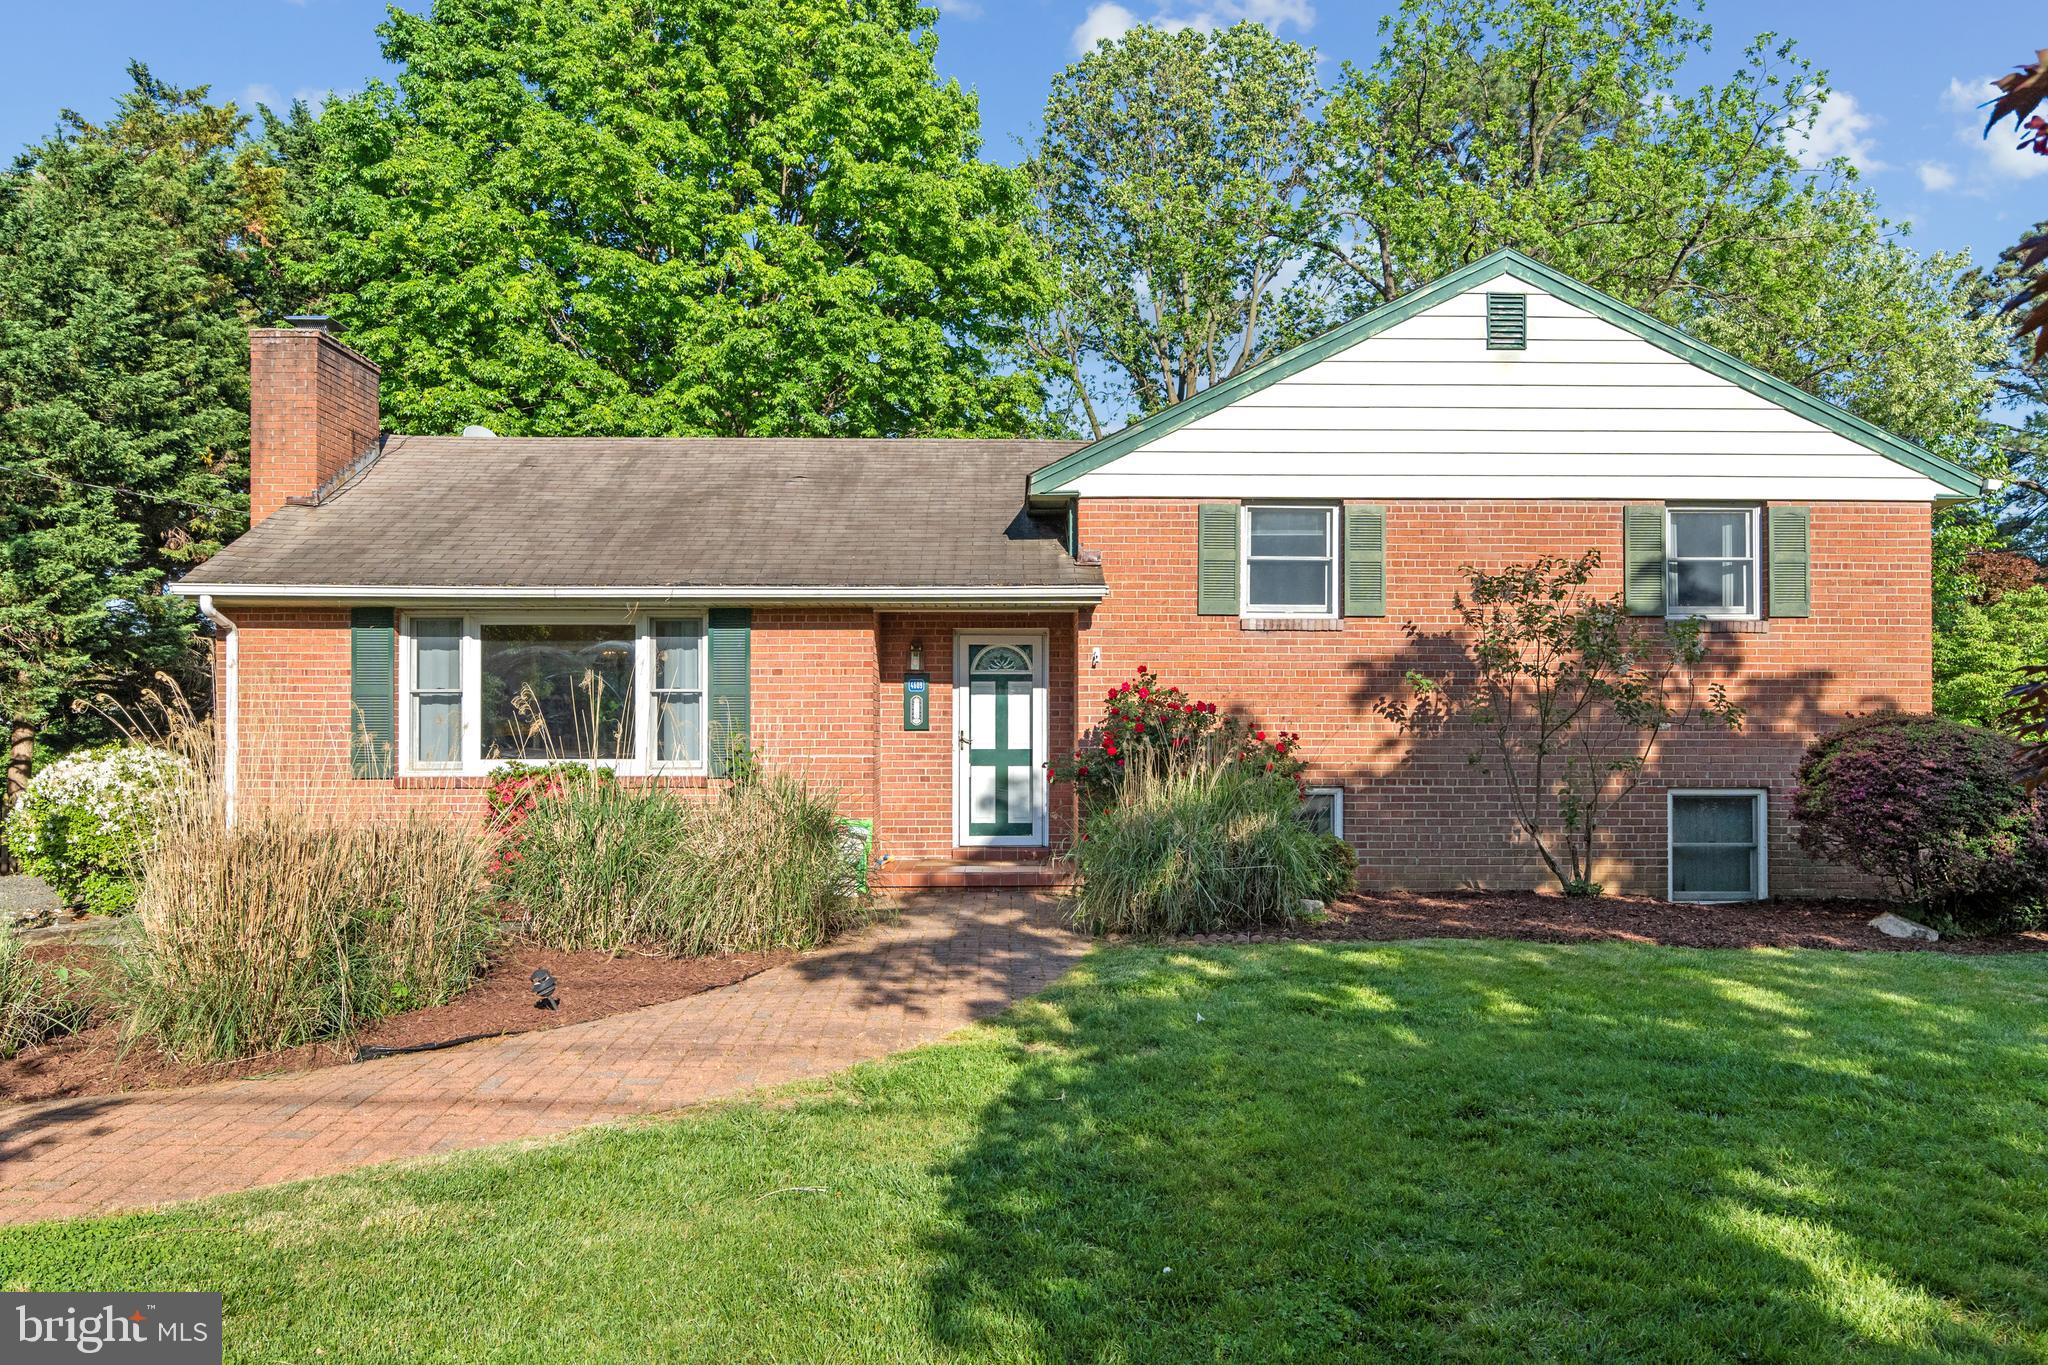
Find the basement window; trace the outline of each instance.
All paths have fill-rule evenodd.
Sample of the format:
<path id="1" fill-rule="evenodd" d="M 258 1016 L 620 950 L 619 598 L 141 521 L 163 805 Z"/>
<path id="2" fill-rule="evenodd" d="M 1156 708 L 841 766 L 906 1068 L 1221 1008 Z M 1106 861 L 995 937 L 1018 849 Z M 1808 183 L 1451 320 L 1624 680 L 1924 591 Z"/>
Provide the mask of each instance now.
<path id="1" fill-rule="evenodd" d="M 1300 821 L 1315 831 L 1340 838 L 1344 835 L 1343 791 L 1341 787 L 1310 788 L 1303 801 L 1300 811 Z"/>
<path id="2" fill-rule="evenodd" d="M 1763 899 L 1767 894 L 1767 798 L 1763 790 L 1713 790 L 1670 791 L 1668 798 L 1669 900 L 1688 902 L 1731 902 Z"/>

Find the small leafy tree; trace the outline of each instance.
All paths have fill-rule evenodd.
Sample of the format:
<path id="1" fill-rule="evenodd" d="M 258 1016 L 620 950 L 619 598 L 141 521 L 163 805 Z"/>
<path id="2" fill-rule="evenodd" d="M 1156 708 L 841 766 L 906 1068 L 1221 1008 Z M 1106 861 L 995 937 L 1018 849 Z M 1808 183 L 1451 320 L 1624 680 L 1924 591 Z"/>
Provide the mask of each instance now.
<path id="1" fill-rule="evenodd" d="M 1551 555 L 1491 572 L 1463 564 L 1468 589 L 1453 600 L 1463 629 L 1463 665 L 1438 678 L 1410 672 L 1411 701 L 1386 701 L 1380 710 L 1407 730 L 1419 730 L 1458 720 L 1480 733 L 1470 761 L 1500 780 L 1517 821 L 1566 895 L 1598 895 L 1602 888 L 1593 878 L 1598 837 L 1607 814 L 1636 788 L 1663 734 L 1679 728 L 1739 728 L 1743 714 L 1718 682 L 1699 689 L 1696 673 L 1707 653 L 1700 621 L 1644 621 L 1629 615 L 1620 596 L 1598 597 L 1587 590 L 1602 558 L 1597 548 L 1571 559 Z"/>
<path id="2" fill-rule="evenodd" d="M 2035 112 L 2048 97 L 2048 48 L 2042 48 L 2032 63 L 2024 63 L 1992 82 L 2000 92 L 1987 119 L 1986 135 L 2005 118 L 2011 117 L 2020 136 L 2019 147 L 2048 157 L 2048 121 Z M 2033 358 L 2037 363 L 2048 356 L 2048 272 L 2039 269 L 2048 259 L 2048 234 L 2038 226 L 2011 251 L 2022 277 L 2021 286 L 2005 307 L 2018 314 L 2017 329 L 2021 338 L 2033 337 Z"/>

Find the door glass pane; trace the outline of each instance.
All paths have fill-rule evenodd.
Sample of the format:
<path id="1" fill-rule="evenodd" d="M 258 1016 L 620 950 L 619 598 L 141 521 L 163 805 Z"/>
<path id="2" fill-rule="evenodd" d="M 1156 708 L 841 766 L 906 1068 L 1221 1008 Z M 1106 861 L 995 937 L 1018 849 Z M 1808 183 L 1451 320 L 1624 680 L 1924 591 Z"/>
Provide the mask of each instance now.
<path id="1" fill-rule="evenodd" d="M 1028 765 L 1013 765 L 1007 768 L 1008 821 L 1013 824 L 1032 824 L 1036 818 L 1036 799 L 1037 771 Z"/>
<path id="2" fill-rule="evenodd" d="M 1756 801 L 1749 795 L 1732 794 L 1724 796 L 1674 796 L 1672 806 L 1672 839 L 1674 843 L 1754 844 L 1755 840 L 1754 818 Z"/>
<path id="3" fill-rule="evenodd" d="M 1328 562 L 1304 561 L 1269 561 L 1253 560 L 1249 567 L 1249 604 L 1256 607 L 1283 607 L 1307 610 L 1328 610 Z"/>
<path id="4" fill-rule="evenodd" d="M 995 798 L 995 780 L 996 770 L 993 766 L 973 765 L 969 767 L 969 817 L 971 822 L 984 824 L 994 821 L 996 805 Z"/>
<path id="5" fill-rule="evenodd" d="M 657 706 L 657 761 L 664 763 L 695 763 L 701 760 L 700 739 L 702 727 L 702 704 L 700 695 L 661 697 Z"/>
<path id="6" fill-rule="evenodd" d="M 658 691 L 698 691 L 701 687 L 701 622 L 693 620 L 663 620 L 654 622 L 656 656 L 654 688 Z"/>
<path id="7" fill-rule="evenodd" d="M 632 688 L 634 644 L 632 627 L 614 624 L 561 624 L 485 623 L 481 632 L 484 750 L 488 756 L 540 761 L 631 758 L 634 747 Z"/>
<path id="8" fill-rule="evenodd" d="M 1674 543 L 1672 553 L 1679 558 L 1746 558 L 1750 552 L 1747 540 L 1749 515 L 1742 511 L 1672 511 L 1671 518 Z"/>
<path id="9" fill-rule="evenodd" d="M 461 701 L 459 694 L 436 694 L 419 696 L 415 708 L 415 761 L 424 765 L 448 765 L 460 762 L 460 723 Z"/>
<path id="10" fill-rule="evenodd" d="M 1673 895 L 1679 899 L 1746 899 L 1755 896 L 1753 880 L 1753 851 L 1745 848 L 1673 848 Z"/>
<path id="11" fill-rule="evenodd" d="M 1004 744 L 1010 749 L 1029 749 L 1032 745 L 1032 694 L 1029 686 L 1013 683 L 1007 690 L 1005 701 L 1006 706 Z"/>
<path id="12" fill-rule="evenodd" d="M 993 747 L 995 740 L 995 712 L 997 697 L 997 686 L 994 682 L 976 680 L 970 684 L 968 728 L 971 747 L 984 750 Z"/>
<path id="13" fill-rule="evenodd" d="M 1253 557 L 1276 556 L 1327 557 L 1330 552 L 1328 537 L 1331 519 L 1326 511 L 1316 508 L 1291 508 L 1251 507 L 1250 512 L 1250 553 Z"/>
<path id="14" fill-rule="evenodd" d="M 460 691 L 460 643 L 463 623 L 460 618 L 415 619 L 410 623 L 415 649 L 414 686 L 417 691 Z"/>

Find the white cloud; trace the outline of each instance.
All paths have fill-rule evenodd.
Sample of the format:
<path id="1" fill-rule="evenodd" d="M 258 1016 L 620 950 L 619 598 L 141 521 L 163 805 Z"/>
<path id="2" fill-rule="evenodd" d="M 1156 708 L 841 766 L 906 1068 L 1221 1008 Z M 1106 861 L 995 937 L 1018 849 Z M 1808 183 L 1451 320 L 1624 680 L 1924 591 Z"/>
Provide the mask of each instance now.
<path id="1" fill-rule="evenodd" d="M 1943 192 L 1954 188 L 1957 183 L 1957 176 L 1954 170 L 1944 162 L 1928 161 L 1917 164 L 1916 169 L 1922 189 L 1932 192 Z"/>
<path id="2" fill-rule="evenodd" d="M 1082 21 L 1073 32 L 1071 41 L 1075 53 L 1082 54 L 1091 51 L 1101 40 L 1114 40 L 1139 24 L 1137 16 L 1119 3 L 1100 3 L 1091 7 Z"/>
<path id="3" fill-rule="evenodd" d="M 1959 117 L 1954 136 L 1959 144 L 1972 148 L 1974 164 L 1968 188 L 1975 193 L 1987 193 L 1997 182 L 2048 175 L 2048 158 L 2018 147 L 2019 133 L 2010 119 L 2004 120 L 1985 137 L 1984 126 L 1989 110 L 1984 106 L 1998 95 L 1988 76 L 1974 79 L 1952 78 L 1941 99 L 1942 107 Z"/>
<path id="4" fill-rule="evenodd" d="M 964 19 L 976 19 L 982 17 L 984 13 L 983 7 L 979 0 L 936 0 L 936 6 L 940 13 Z"/>
<path id="5" fill-rule="evenodd" d="M 1861 109 L 1855 97 L 1847 91 L 1831 90 L 1825 99 L 1811 128 L 1794 130 L 1787 143 L 1803 165 L 1816 168 L 1838 157 L 1845 158 L 1861 171 L 1872 172 L 1888 169 L 1876 155 L 1873 133 L 1878 120 Z"/>
<path id="6" fill-rule="evenodd" d="M 1100 40 L 1113 39 L 1142 24 L 1169 31 L 1193 28 L 1205 31 L 1247 20 L 1275 28 L 1290 24 L 1305 31 L 1315 23 L 1316 15 L 1312 0 L 1160 0 L 1152 15 L 1141 19 L 1134 11 L 1112 0 L 1092 5 L 1070 38 L 1076 54 L 1087 54 Z"/>

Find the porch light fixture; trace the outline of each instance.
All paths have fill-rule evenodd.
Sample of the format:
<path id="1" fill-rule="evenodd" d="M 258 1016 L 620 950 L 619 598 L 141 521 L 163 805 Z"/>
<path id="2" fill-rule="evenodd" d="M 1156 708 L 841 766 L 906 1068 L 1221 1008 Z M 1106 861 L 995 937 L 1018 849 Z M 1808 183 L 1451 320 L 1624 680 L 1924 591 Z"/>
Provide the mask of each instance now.
<path id="1" fill-rule="evenodd" d="M 914 641 L 910 644 L 908 663 L 908 672 L 919 673 L 925 671 L 921 641 Z"/>

